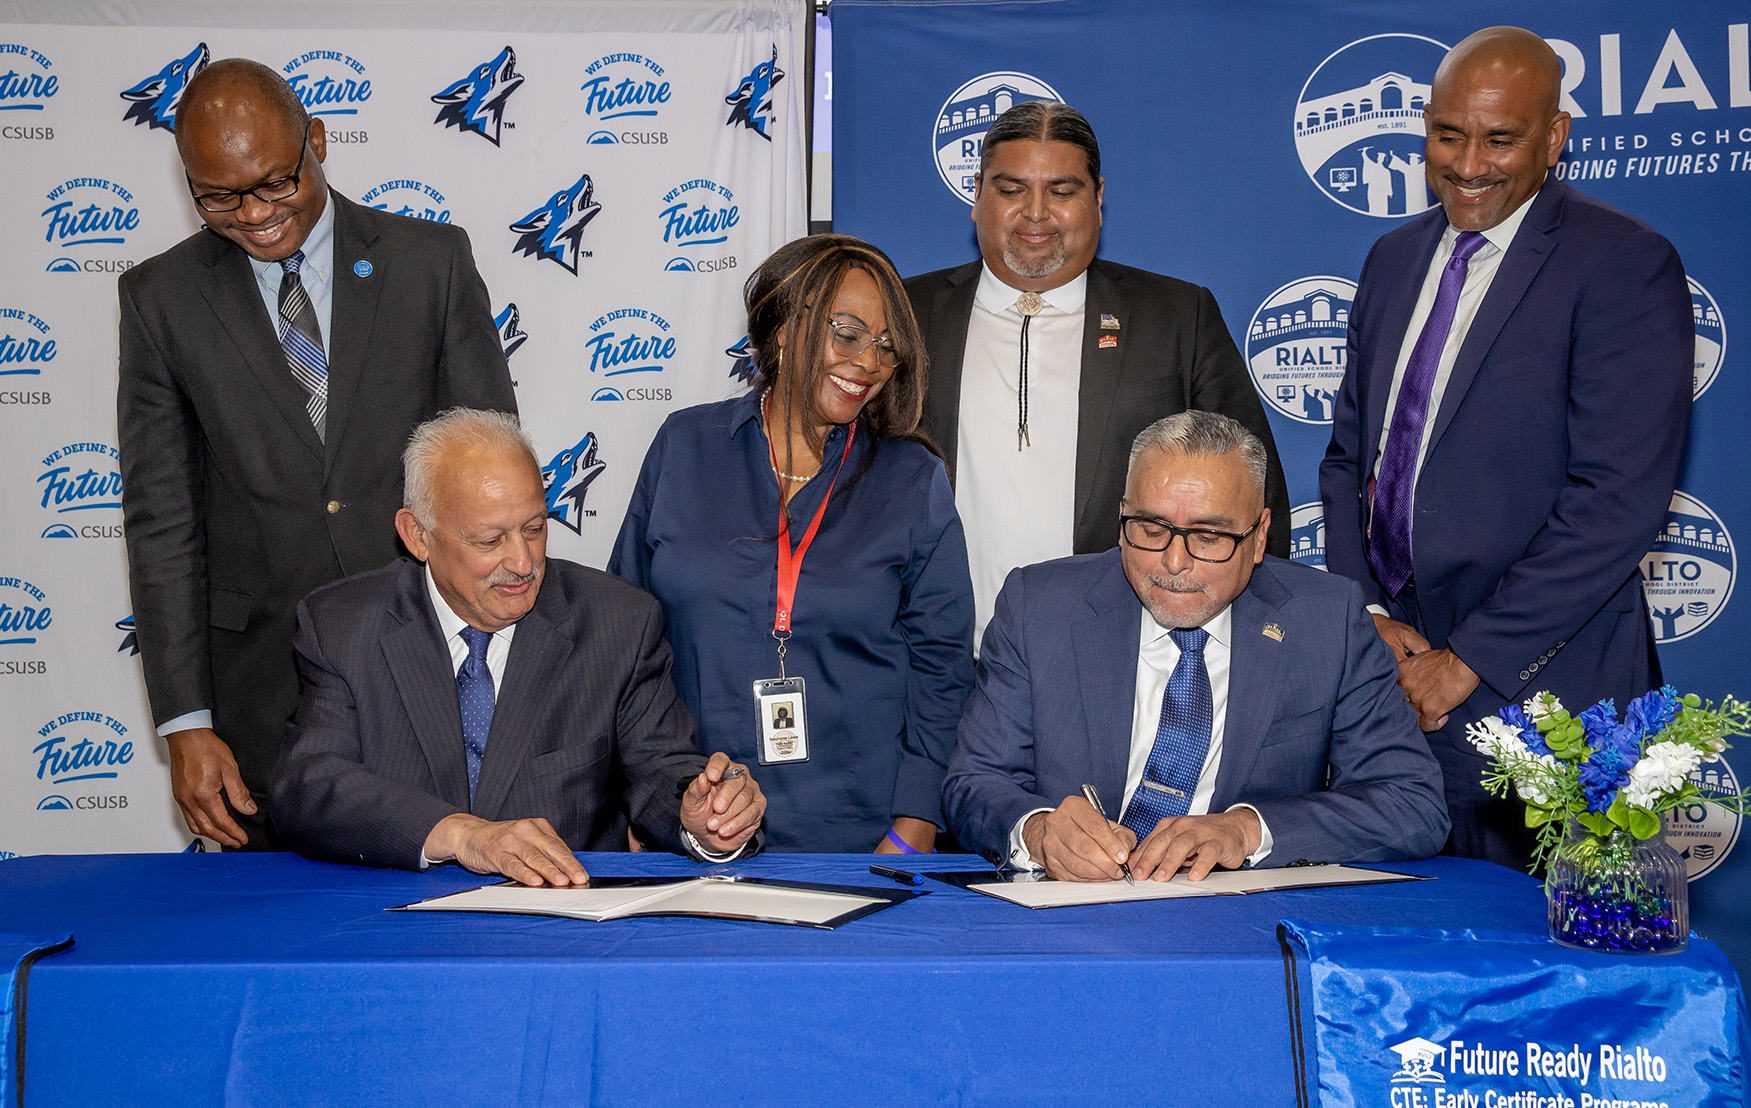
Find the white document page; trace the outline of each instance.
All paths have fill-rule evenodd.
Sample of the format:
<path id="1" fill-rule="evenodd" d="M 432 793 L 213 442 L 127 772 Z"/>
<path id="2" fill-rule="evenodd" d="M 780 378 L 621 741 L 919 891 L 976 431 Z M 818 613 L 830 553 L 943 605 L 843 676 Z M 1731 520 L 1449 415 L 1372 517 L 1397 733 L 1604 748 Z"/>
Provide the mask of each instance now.
<path id="1" fill-rule="evenodd" d="M 718 881 L 699 881 L 690 888 L 681 889 L 655 903 L 639 906 L 638 910 L 707 915 L 730 915 L 819 925 L 860 907 L 885 902 L 876 898 L 826 892 Z"/>
<path id="2" fill-rule="evenodd" d="M 1193 882 L 1183 873 L 1166 882 L 1142 880 L 1133 885 L 1122 880 L 1090 883 L 1059 881 L 1003 882 L 975 884 L 967 887 L 1032 909 L 1199 896 L 1232 895 L 1313 886 L 1348 885 L 1405 880 L 1402 875 L 1333 864 L 1293 868 L 1214 871 L 1201 882 Z"/>
<path id="3" fill-rule="evenodd" d="M 490 885 L 408 905 L 408 910 L 497 912 L 550 915 L 595 920 L 609 918 L 641 906 L 646 901 L 654 901 L 693 881 L 657 886 L 606 888 L 563 888 Z"/>

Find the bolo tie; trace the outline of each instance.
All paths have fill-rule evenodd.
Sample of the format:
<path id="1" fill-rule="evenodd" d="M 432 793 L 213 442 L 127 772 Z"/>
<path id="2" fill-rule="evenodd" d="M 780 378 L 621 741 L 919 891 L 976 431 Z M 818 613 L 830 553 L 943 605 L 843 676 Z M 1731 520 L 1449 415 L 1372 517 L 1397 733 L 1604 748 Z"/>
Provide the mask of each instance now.
<path id="1" fill-rule="evenodd" d="M 1024 317 L 1020 335 L 1020 347 L 1018 381 L 1018 453 L 1026 446 L 1031 446 L 1028 428 L 1028 387 L 1029 327 L 1032 318 L 1044 309 L 1044 299 L 1036 292 L 1028 291 L 1020 294 L 1014 308 Z"/>

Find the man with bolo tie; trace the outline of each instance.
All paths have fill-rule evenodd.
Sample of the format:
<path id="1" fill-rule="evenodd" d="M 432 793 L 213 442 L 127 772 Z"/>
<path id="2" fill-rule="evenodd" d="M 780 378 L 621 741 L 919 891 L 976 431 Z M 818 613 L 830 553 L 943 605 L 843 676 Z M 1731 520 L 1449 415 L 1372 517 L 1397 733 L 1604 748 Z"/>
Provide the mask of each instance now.
<path id="1" fill-rule="evenodd" d="M 275 71 L 246 59 L 225 59 L 193 77 L 177 110 L 176 144 L 203 230 L 121 276 L 118 412 L 126 538 L 137 633 L 154 722 L 169 744 L 173 794 L 190 829 L 230 848 L 277 848 L 266 805 L 275 753 L 299 691 L 291 646 L 295 604 L 318 585 L 390 562 L 399 552 L 392 520 L 401 500 L 400 452 L 417 423 L 455 404 L 514 411 L 514 395 L 484 287 L 461 229 L 382 213 L 347 201 L 325 185 L 326 132 Z"/>

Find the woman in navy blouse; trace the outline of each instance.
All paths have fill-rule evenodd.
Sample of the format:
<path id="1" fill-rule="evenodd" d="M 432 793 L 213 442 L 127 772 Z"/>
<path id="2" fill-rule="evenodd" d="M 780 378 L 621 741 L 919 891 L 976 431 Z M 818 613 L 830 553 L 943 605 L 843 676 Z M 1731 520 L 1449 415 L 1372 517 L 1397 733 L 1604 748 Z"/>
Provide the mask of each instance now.
<path id="1" fill-rule="evenodd" d="M 943 465 L 918 428 L 925 385 L 925 349 L 899 278 L 884 253 L 850 236 L 820 234 L 782 246 L 749 280 L 745 291 L 757 376 L 746 396 L 678 411 L 666 420 L 649 449 L 608 569 L 656 594 L 665 610 L 678 690 L 697 720 L 702 746 L 748 761 L 769 755 L 757 772 L 769 802 L 765 822 L 767 849 L 828 852 L 930 852 L 941 827 L 941 783 L 973 672 L 973 604 L 964 537 Z M 788 639 L 780 629 L 780 529 L 797 555 Z M 756 699 L 755 683 L 802 677 L 805 693 Z"/>

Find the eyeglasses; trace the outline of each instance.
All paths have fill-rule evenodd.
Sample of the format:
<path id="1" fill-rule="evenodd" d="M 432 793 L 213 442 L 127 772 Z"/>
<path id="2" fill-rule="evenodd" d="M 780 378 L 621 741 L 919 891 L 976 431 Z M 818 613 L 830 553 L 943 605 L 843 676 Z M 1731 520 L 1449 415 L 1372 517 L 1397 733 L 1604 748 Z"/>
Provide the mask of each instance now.
<path id="1" fill-rule="evenodd" d="M 307 142 L 301 151 L 294 173 L 288 176 L 265 181 L 253 187 L 239 191 L 221 190 L 202 194 L 194 192 L 194 185 L 190 181 L 190 191 L 197 204 L 205 211 L 216 213 L 235 211 L 241 207 L 244 195 L 252 195 L 264 203 L 274 203 L 288 199 L 296 193 L 300 184 L 302 167 L 308 148 Z"/>
<path id="2" fill-rule="evenodd" d="M 1214 563 L 1224 563 L 1234 556 L 1240 542 L 1254 533 L 1262 521 L 1262 511 L 1259 519 L 1243 533 L 1234 533 L 1202 528 L 1181 528 L 1148 516 L 1120 515 L 1122 538 L 1132 547 L 1142 551 L 1161 552 L 1168 550 L 1176 536 L 1182 538 L 1187 553 L 1196 560 Z"/>
<path id="3" fill-rule="evenodd" d="M 832 349 L 836 358 L 842 361 L 849 361 L 874 346 L 877 362 L 884 368 L 894 368 L 898 363 L 898 356 L 889 339 L 876 337 L 867 328 L 855 323 L 835 319 L 830 321 Z"/>

